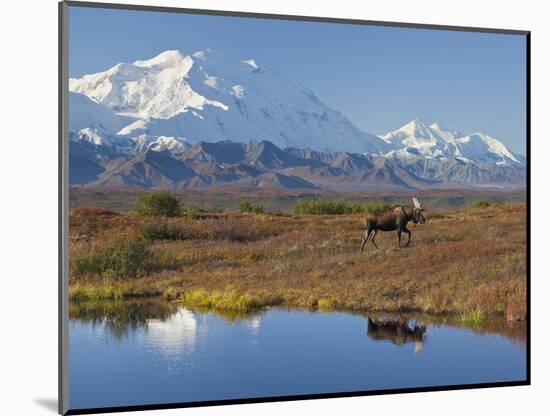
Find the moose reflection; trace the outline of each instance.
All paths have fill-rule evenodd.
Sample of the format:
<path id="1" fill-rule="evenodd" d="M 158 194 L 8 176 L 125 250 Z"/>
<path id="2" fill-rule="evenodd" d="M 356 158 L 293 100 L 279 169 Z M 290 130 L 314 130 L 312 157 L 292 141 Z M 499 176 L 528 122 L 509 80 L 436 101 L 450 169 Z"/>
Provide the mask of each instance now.
<path id="1" fill-rule="evenodd" d="M 367 333 L 368 337 L 374 340 L 387 340 L 397 345 L 402 345 L 408 343 L 415 343 L 415 352 L 420 352 L 425 338 L 426 326 L 422 325 L 417 325 L 416 322 L 410 325 L 408 320 L 400 319 L 386 320 L 374 319 L 368 316 L 368 329 Z"/>

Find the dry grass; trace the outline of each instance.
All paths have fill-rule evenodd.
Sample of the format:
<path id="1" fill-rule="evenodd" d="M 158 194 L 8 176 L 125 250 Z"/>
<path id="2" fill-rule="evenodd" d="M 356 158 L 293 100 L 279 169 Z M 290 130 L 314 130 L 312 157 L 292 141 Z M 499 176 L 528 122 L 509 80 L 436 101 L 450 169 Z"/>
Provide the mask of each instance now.
<path id="1" fill-rule="evenodd" d="M 378 251 L 369 243 L 362 254 L 359 249 L 362 232 L 362 215 L 300 216 L 223 214 L 195 220 L 184 218 L 169 219 L 170 223 L 182 231 L 182 239 L 149 242 L 149 259 L 143 272 L 131 279 L 115 280 L 106 275 L 71 276 L 70 291 L 71 299 L 91 299 L 164 295 L 168 299 L 192 299 L 192 293 L 202 293 L 205 298 L 231 293 L 231 298 L 251 307 L 277 305 L 362 311 L 414 311 L 461 314 L 466 319 L 482 316 L 501 315 L 510 320 L 524 320 L 526 311 L 526 210 L 523 204 L 474 208 L 434 213 L 427 223 L 413 228 L 411 247 L 397 248 L 395 233 L 380 233 L 377 237 Z M 100 249 L 116 238 L 141 238 L 139 230 L 146 220 L 136 217 L 89 209 L 71 211 L 71 234 L 70 257 L 74 259 Z"/>

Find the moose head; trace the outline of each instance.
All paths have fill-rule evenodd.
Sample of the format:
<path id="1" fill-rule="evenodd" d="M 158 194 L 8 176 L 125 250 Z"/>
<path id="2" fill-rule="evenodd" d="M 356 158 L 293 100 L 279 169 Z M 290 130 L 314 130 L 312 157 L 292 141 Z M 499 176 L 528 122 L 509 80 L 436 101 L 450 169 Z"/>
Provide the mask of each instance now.
<path id="1" fill-rule="evenodd" d="M 414 206 L 412 216 L 413 221 L 416 225 L 418 223 L 423 224 L 427 221 L 422 213 L 425 210 L 423 206 L 417 198 L 414 197 L 412 198 Z"/>

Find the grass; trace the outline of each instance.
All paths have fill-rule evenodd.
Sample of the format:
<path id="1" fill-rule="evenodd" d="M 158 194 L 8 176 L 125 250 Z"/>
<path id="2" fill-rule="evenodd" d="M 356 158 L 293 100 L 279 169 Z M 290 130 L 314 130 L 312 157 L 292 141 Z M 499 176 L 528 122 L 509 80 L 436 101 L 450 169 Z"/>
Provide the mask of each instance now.
<path id="1" fill-rule="evenodd" d="M 124 298 L 124 292 L 122 288 L 107 284 L 106 284 L 95 287 L 87 285 L 86 286 L 72 285 L 69 292 L 71 301 L 89 301 L 112 300 L 118 300 Z"/>
<path id="2" fill-rule="evenodd" d="M 292 207 L 292 212 L 295 214 L 318 215 L 332 215 L 355 214 L 375 213 L 384 212 L 390 209 L 392 205 L 377 202 L 365 203 L 352 203 L 341 201 L 318 198 L 320 199 L 305 200 L 298 203 Z"/>
<path id="3" fill-rule="evenodd" d="M 263 214 L 265 213 L 264 207 L 260 205 L 255 205 L 246 200 L 244 200 L 239 202 L 239 212 L 242 213 Z"/>
<path id="4" fill-rule="evenodd" d="M 474 202 L 472 205 L 473 208 L 486 208 L 490 206 L 492 204 L 489 202 L 484 200 L 481 200 Z"/>
<path id="5" fill-rule="evenodd" d="M 373 190 L 365 191 L 343 192 L 323 190 L 292 190 L 260 188 L 254 190 L 233 188 L 214 188 L 216 189 L 186 190 L 171 190 L 171 194 L 181 201 L 198 206 L 201 212 L 239 212 L 239 203 L 245 199 L 252 204 L 262 206 L 266 212 L 292 213 L 292 206 L 305 200 L 323 199 L 344 201 L 350 204 L 363 204 L 367 202 L 379 202 L 387 204 L 411 204 L 411 197 L 417 197 L 431 210 L 470 208 L 475 201 L 486 200 L 493 204 L 514 203 L 523 203 L 526 198 L 525 189 L 508 192 L 472 189 L 468 190 L 440 189 L 405 191 Z M 72 187 L 69 192 L 70 204 L 71 208 L 92 207 L 99 207 L 120 212 L 129 212 L 138 204 L 137 199 L 142 191 L 134 188 L 116 189 Z"/>
<path id="6" fill-rule="evenodd" d="M 137 202 L 134 210 L 137 215 L 157 217 L 174 217 L 181 214 L 181 210 L 180 201 L 175 197 L 166 191 L 153 191 L 151 192 L 142 192 L 137 198 Z"/>
<path id="7" fill-rule="evenodd" d="M 182 230 L 173 224 L 169 223 L 164 220 L 156 220 L 154 221 L 146 222 L 139 227 L 139 231 L 144 238 L 148 240 L 174 240 L 183 239 L 184 235 Z"/>
<path id="8" fill-rule="evenodd" d="M 319 310 L 329 311 L 333 309 L 334 308 L 334 304 L 333 303 L 330 299 L 324 298 L 317 300 L 317 306 Z"/>
<path id="9" fill-rule="evenodd" d="M 182 293 L 179 297 L 178 300 L 191 307 L 206 308 L 223 311 L 248 312 L 258 309 L 266 305 L 266 301 L 247 295 L 238 294 L 238 293 L 234 291 L 224 292 L 216 291 L 212 293 L 208 293 L 203 290 L 194 290 Z"/>
<path id="10" fill-rule="evenodd" d="M 72 300 L 133 298 L 162 296 L 198 306 L 238 311 L 276 305 L 327 310 L 418 312 L 433 314 L 454 314 L 470 323 L 500 315 L 511 321 L 524 321 L 526 312 L 526 209 L 524 204 L 502 205 L 493 204 L 483 209 L 473 208 L 427 212 L 427 224 L 412 227 L 411 246 L 397 249 L 395 233 L 378 233 L 378 251 L 369 243 L 362 254 L 359 249 L 363 231 L 363 214 L 313 215 L 288 215 L 221 213 L 195 219 L 179 217 L 162 220 L 169 230 L 177 230 L 177 238 L 164 238 L 161 224 L 161 237 L 145 238 L 144 227 L 151 219 L 125 214 L 87 209 L 72 209 L 70 219 L 70 251 L 71 269 L 69 293 Z M 132 277 L 119 277 L 108 270 L 114 269 L 112 243 L 121 239 L 141 240 L 147 255 Z M 94 257 L 100 253 L 111 259 L 111 267 L 96 267 Z M 72 265 L 85 258 L 91 265 Z"/>
<path id="11" fill-rule="evenodd" d="M 485 319 L 485 314 L 482 310 L 478 309 L 472 311 L 463 313 L 461 316 L 461 322 L 470 327 L 479 328 L 481 327 Z"/>
<path id="12" fill-rule="evenodd" d="M 70 260 L 70 272 L 72 276 L 79 277 L 90 275 L 100 275 L 104 277 L 110 277 L 114 279 L 123 279 L 136 277 L 141 272 L 146 270 L 146 264 L 149 254 L 147 247 L 146 242 L 140 239 L 122 238 L 117 238 L 104 246 L 83 254 L 73 256 Z"/>

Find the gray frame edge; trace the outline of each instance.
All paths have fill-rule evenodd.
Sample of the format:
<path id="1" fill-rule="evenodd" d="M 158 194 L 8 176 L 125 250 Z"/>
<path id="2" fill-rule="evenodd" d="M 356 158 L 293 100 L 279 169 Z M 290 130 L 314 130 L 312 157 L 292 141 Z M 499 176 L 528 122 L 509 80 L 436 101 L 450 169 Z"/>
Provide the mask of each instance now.
<path id="1" fill-rule="evenodd" d="M 338 18 L 322 16 L 314 16 L 274 14 L 256 12 L 236 11 L 161 6 L 129 4 L 121 3 L 106 3 L 91 1 L 66 0 L 62 2 L 71 7 L 80 7 L 127 10 L 134 11 L 146 11 L 170 13 L 203 15 L 218 16 L 230 16 L 234 17 L 279 20 L 346 24 L 359 25 L 382 26 L 400 28 L 411 28 L 432 30 L 459 31 L 487 33 L 515 35 L 528 35 L 531 31 L 525 30 L 475 27 L 448 25 L 433 24 L 429 23 L 414 23 L 368 20 L 348 18 Z"/>
<path id="2" fill-rule="evenodd" d="M 69 203 L 68 127 L 68 15 L 69 5 L 65 2 L 59 2 L 58 7 L 58 46 L 59 50 L 58 63 L 58 163 L 58 243 L 59 247 L 58 252 L 58 305 L 59 309 L 58 336 L 58 412 L 63 415 L 69 411 L 69 384 L 68 315 L 68 236 L 69 218 L 68 213 Z"/>

